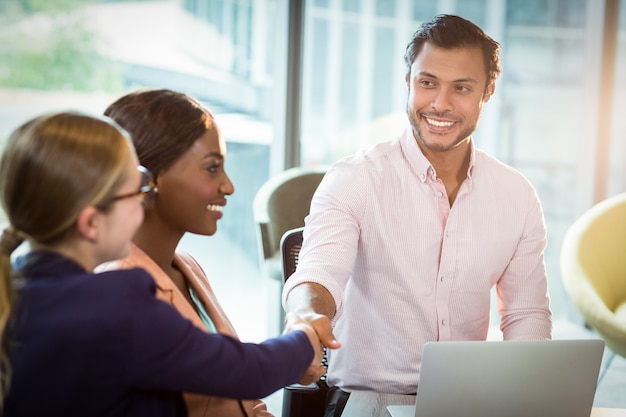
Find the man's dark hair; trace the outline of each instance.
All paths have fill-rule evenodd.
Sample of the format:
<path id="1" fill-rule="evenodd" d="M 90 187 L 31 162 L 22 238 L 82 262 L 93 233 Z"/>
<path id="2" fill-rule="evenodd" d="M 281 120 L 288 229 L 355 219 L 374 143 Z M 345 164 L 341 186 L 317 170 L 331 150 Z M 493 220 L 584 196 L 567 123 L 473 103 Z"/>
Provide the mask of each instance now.
<path id="1" fill-rule="evenodd" d="M 436 16 L 429 22 L 424 22 L 415 33 L 407 46 L 404 58 L 407 65 L 407 77 L 410 76 L 411 67 L 426 41 L 439 48 L 450 49 L 464 47 L 479 47 L 483 52 L 483 59 L 487 72 L 488 86 L 494 83 L 501 71 L 499 61 L 500 44 L 490 37 L 479 27 L 470 21 L 457 16 L 441 14 Z"/>

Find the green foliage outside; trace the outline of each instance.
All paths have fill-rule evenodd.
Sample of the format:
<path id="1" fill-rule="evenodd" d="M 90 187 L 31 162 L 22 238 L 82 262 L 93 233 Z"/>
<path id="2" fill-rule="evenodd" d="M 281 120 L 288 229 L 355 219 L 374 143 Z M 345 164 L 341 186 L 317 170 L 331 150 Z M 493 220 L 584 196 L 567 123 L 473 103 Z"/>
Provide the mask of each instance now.
<path id="1" fill-rule="evenodd" d="M 50 91 L 94 91 L 117 92 L 122 90 L 121 67 L 96 54 L 94 46 L 97 40 L 96 35 L 87 28 L 81 9 L 85 6 L 99 3 L 99 0 L 0 0 L 0 88 L 45 90 Z M 5 211 L 0 208 L 0 224 L 6 221 Z M 0 139 L 0 150 L 6 138 Z"/>
<path id="2" fill-rule="evenodd" d="M 97 55 L 94 46 L 97 39 L 95 34 L 88 30 L 80 8 L 98 2 L 94 0 L 3 0 L 0 5 L 0 88 L 23 88 L 47 90 L 100 91 L 118 92 L 122 89 L 120 70 L 115 64 Z"/>

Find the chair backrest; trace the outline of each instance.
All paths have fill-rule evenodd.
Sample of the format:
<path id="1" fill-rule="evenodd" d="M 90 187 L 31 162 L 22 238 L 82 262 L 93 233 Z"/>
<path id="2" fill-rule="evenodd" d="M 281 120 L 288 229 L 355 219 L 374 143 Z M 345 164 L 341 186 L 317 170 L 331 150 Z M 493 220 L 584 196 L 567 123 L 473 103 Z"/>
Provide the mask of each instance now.
<path id="1" fill-rule="evenodd" d="M 262 259 L 269 259 L 280 251 L 280 241 L 283 235 L 287 231 L 304 225 L 304 219 L 309 211 L 312 197 L 327 169 L 324 165 L 311 168 L 297 167 L 286 170 L 272 177 L 265 183 L 261 187 L 256 194 L 253 204 L 254 219 L 257 226 L 257 231 Z"/>
<path id="2" fill-rule="evenodd" d="M 606 305 L 611 309 L 615 308 L 617 304 L 626 300 L 626 241 L 626 193 L 608 199 L 601 202 L 585 212 L 571 225 L 565 237 L 562 249 L 562 256 L 567 256 L 568 263 L 562 266 L 571 271 L 572 263 L 577 267 L 576 274 L 572 273 L 564 274 L 563 279 L 565 284 L 578 277 L 584 277 L 592 286 Z"/>
<path id="3" fill-rule="evenodd" d="M 298 265 L 299 253 L 302 247 L 304 226 L 286 231 L 281 240 L 281 253 L 283 268 L 283 280 L 287 281 L 290 276 L 295 272 Z M 323 366 L 327 368 L 328 363 L 327 350 L 324 348 L 322 363 Z M 320 381 L 326 381 L 326 375 L 323 375 L 320 379 Z"/>
<path id="4" fill-rule="evenodd" d="M 283 266 L 283 280 L 286 281 L 296 270 L 298 263 L 299 253 L 302 246 L 303 238 L 303 233 L 304 227 L 299 227 L 288 231 L 284 234 L 281 240 L 281 254 Z"/>

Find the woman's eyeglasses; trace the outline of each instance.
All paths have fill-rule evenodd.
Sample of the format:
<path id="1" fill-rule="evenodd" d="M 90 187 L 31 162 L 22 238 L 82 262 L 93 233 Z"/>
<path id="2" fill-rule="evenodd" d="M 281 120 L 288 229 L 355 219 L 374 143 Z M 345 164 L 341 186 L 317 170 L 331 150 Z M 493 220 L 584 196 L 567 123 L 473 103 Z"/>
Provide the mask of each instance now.
<path id="1" fill-rule="evenodd" d="M 141 175 L 141 184 L 138 190 L 133 192 L 120 195 L 114 197 L 109 201 L 113 202 L 134 197 L 138 196 L 142 196 L 142 199 L 148 195 L 156 191 L 157 189 L 152 173 L 146 168 L 140 165 L 137 168 Z"/>

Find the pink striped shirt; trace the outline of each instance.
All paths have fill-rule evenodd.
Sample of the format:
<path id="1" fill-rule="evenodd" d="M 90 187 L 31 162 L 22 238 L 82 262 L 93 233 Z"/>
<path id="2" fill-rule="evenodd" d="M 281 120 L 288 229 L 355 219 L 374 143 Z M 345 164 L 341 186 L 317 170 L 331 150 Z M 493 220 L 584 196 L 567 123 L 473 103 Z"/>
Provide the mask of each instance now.
<path id="1" fill-rule="evenodd" d="M 333 296 L 337 307 L 333 331 L 343 347 L 330 353 L 328 382 L 347 391 L 362 390 L 403 394 L 416 393 L 423 344 L 428 341 L 467 340 L 485 340 L 490 322 L 490 296 L 492 287 L 496 287 L 501 328 L 505 339 L 551 339 L 552 323 L 543 253 L 546 245 L 546 232 L 541 206 L 534 189 L 520 173 L 472 147 L 468 175 L 450 209 L 445 188 L 415 141 L 411 129 L 400 137 L 339 161 L 331 167 L 314 196 L 306 223 L 303 246 L 297 271 L 285 284 L 283 299 L 297 283 L 316 282 L 325 286 Z"/>

